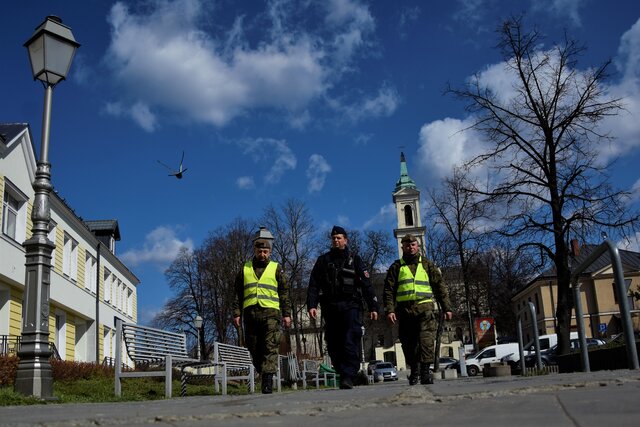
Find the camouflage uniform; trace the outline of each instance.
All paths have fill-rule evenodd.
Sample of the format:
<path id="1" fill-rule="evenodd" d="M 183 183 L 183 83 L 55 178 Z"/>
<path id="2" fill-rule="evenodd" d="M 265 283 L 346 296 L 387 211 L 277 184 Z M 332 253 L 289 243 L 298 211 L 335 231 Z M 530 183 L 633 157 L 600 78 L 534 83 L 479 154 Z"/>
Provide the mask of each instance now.
<path id="1" fill-rule="evenodd" d="M 243 314 L 245 337 L 245 343 L 252 356 L 254 364 L 258 373 L 271 374 L 277 372 L 281 330 L 281 318 L 290 316 L 289 290 L 281 267 L 278 265 L 276 272 L 280 310 L 252 305 L 242 310 L 244 299 L 244 274 L 243 269 L 236 275 L 235 288 L 236 297 L 232 308 L 234 318 Z M 268 263 L 258 261 L 254 258 L 252 262 L 255 273 L 259 279 L 262 275 Z"/>
<path id="2" fill-rule="evenodd" d="M 389 267 L 385 281 L 383 295 L 383 302 L 386 315 L 395 312 L 399 325 L 399 336 L 407 364 L 416 373 L 419 365 L 428 366 L 434 361 L 434 343 L 436 338 L 437 320 L 435 302 L 429 302 L 418 304 L 417 301 L 396 302 L 396 294 L 398 286 L 398 278 L 401 266 L 400 260 L 397 260 Z M 451 311 L 448 292 L 439 269 L 432 263 L 423 257 L 422 265 L 428 275 L 434 297 L 440 304 L 443 312 Z M 403 258 L 410 270 L 415 275 L 420 255 L 410 256 L 405 255 Z"/>

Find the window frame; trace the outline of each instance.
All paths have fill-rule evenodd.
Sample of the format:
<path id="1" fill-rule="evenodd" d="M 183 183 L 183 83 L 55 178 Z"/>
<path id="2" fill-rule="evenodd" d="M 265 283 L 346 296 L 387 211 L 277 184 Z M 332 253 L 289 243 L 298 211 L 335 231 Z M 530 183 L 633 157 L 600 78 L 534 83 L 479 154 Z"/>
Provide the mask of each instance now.
<path id="1" fill-rule="evenodd" d="M 62 268 L 63 274 L 68 277 L 73 281 L 77 281 L 78 247 L 78 243 L 72 236 L 65 232 L 64 236 L 63 253 L 63 264 Z"/>
<path id="2" fill-rule="evenodd" d="M 27 215 L 28 197 L 23 193 L 13 184 L 9 180 L 5 179 L 5 183 L 3 192 L 2 207 L 2 234 L 8 238 L 20 244 L 21 244 L 26 240 L 27 228 Z M 7 229 L 8 225 L 8 218 L 12 218 L 8 213 L 9 208 L 15 214 L 13 229 L 13 233 L 10 234 Z M 13 199 L 16 203 L 17 207 L 9 206 L 9 199 Z"/>

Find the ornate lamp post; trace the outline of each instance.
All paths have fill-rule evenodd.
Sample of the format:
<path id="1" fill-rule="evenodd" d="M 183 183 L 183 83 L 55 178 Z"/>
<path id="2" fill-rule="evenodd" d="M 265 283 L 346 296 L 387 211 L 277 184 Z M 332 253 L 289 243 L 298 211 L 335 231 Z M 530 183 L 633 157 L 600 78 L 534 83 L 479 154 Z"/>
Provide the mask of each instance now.
<path id="1" fill-rule="evenodd" d="M 34 80 L 40 80 L 45 88 L 45 93 L 40 158 L 38 162 L 33 187 L 35 194 L 31 217 L 33 224 L 31 237 L 23 243 L 26 254 L 26 263 L 25 287 L 22 310 L 22 335 L 16 381 L 14 388 L 17 392 L 42 398 L 53 397 L 53 379 L 49 358 L 51 354 L 49 347 L 49 310 L 51 255 L 55 245 L 48 238 L 50 218 L 50 209 L 49 194 L 52 189 L 48 156 L 52 93 L 55 85 L 66 78 L 76 50 L 80 46 L 73 37 L 70 28 L 62 24 L 61 18 L 49 16 L 36 29 L 33 35 L 24 45 L 28 51 Z"/>
<path id="2" fill-rule="evenodd" d="M 199 315 L 198 314 L 194 320 L 194 325 L 197 330 L 197 358 L 202 361 L 201 345 L 200 341 L 201 339 L 203 322 L 203 318 Z"/>

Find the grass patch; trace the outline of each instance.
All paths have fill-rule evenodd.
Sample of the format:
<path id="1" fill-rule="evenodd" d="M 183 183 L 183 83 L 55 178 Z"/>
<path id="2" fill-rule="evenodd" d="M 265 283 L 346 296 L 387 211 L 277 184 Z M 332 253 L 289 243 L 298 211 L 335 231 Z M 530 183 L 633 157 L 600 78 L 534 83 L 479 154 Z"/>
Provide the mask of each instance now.
<path id="1" fill-rule="evenodd" d="M 122 395 L 119 399 L 114 393 L 114 380 L 101 377 L 93 377 L 95 378 L 62 381 L 54 381 L 54 401 L 43 401 L 33 397 L 28 397 L 14 391 L 12 386 L 6 386 L 0 387 L 0 406 L 63 403 L 90 403 L 159 400 L 165 399 L 163 379 L 145 378 L 128 378 L 122 381 Z M 214 385 L 210 384 L 187 384 L 187 396 L 201 396 L 214 395 Z M 247 394 L 248 390 L 246 384 L 228 384 L 228 394 L 233 395 Z M 181 385 L 179 381 L 173 381 L 172 393 L 175 398 L 180 396 Z"/>

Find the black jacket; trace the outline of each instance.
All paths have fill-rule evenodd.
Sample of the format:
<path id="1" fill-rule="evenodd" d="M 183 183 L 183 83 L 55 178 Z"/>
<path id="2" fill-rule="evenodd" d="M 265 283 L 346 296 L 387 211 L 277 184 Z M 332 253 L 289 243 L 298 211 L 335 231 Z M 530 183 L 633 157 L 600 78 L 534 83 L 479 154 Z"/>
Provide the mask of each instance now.
<path id="1" fill-rule="evenodd" d="M 307 298 L 307 309 L 317 308 L 319 304 L 336 302 L 349 301 L 359 304 L 364 300 L 370 312 L 379 310 L 379 305 L 369 278 L 369 274 L 359 256 L 351 253 L 348 248 L 344 250 L 333 249 L 317 258 L 310 277 Z"/>

